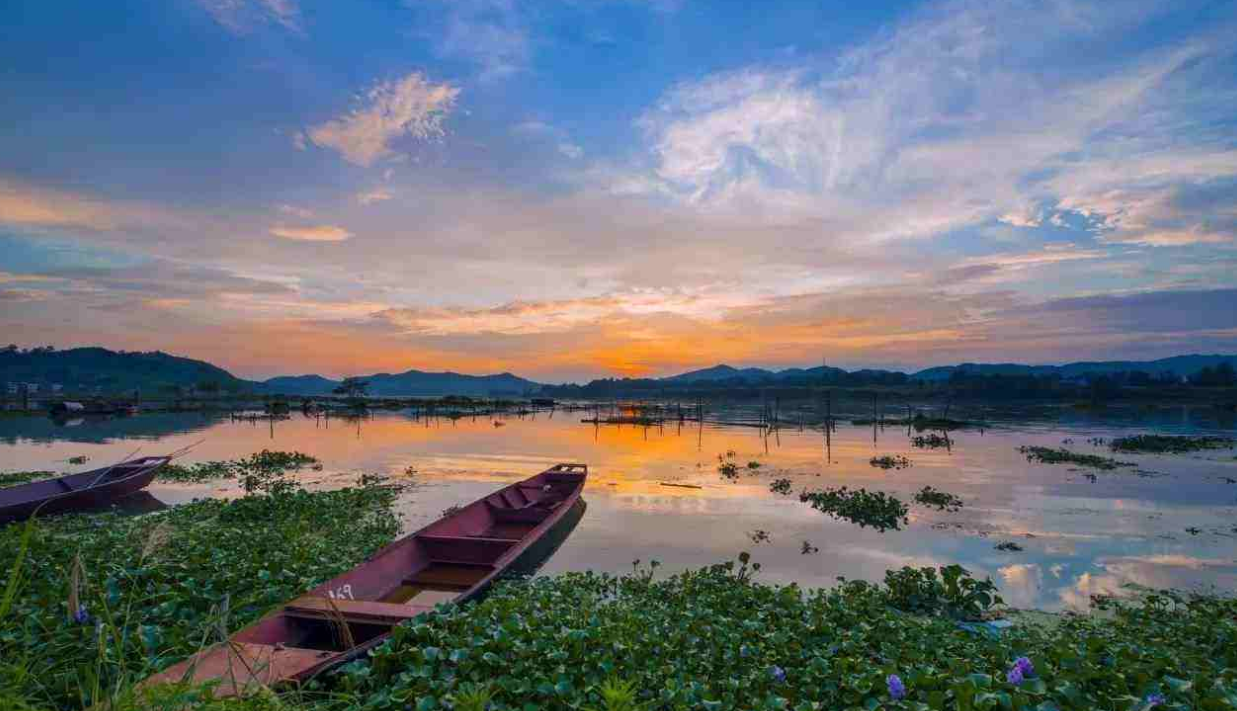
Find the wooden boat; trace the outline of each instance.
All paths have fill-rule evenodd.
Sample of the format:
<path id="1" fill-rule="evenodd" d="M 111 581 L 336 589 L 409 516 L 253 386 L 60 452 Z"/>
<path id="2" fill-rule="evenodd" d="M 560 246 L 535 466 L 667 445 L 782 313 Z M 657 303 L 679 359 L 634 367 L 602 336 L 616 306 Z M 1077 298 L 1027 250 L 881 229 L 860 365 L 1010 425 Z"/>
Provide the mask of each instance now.
<path id="1" fill-rule="evenodd" d="M 158 456 L 130 460 L 111 466 L 71 475 L 0 489 L 0 524 L 28 519 L 37 512 L 39 516 L 61 513 L 90 510 L 105 507 L 148 486 L 159 469 L 170 461 L 172 457 Z"/>
<path id="2" fill-rule="evenodd" d="M 218 697 L 237 696 L 265 687 L 298 682 L 362 655 L 385 640 L 394 626 L 422 615 L 442 603 L 459 603 L 479 598 L 503 573 L 528 572 L 553 552 L 582 516 L 584 505 L 581 494 L 587 475 L 587 464 L 559 464 L 541 473 L 488 495 L 383 548 L 372 559 L 280 607 L 228 639 L 147 679 L 142 685 L 186 681 L 197 683 L 220 680 L 213 693 Z"/>

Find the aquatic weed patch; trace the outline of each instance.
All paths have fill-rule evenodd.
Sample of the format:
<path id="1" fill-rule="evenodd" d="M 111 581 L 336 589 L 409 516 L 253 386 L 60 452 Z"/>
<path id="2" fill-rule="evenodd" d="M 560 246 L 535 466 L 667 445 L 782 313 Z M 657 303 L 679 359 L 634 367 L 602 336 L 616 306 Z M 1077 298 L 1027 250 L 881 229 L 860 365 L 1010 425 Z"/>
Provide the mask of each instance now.
<path id="1" fill-rule="evenodd" d="M 910 460 L 906 457 L 902 455 L 883 455 L 885 456 L 871 458 L 869 462 L 871 466 L 887 470 L 894 469 L 898 470 L 908 468 L 912 466 Z"/>
<path id="2" fill-rule="evenodd" d="M 779 478 L 770 483 L 770 492 L 785 495 L 790 495 L 792 491 L 792 481 L 787 478 Z"/>
<path id="3" fill-rule="evenodd" d="M 49 471 L 14 471 L 10 472 L 0 472 L 0 488 L 28 483 L 35 481 L 57 476 L 56 473 Z"/>
<path id="4" fill-rule="evenodd" d="M 1205 450 L 1226 449 L 1235 446 L 1232 438 L 1216 436 L 1137 435 L 1115 438 L 1108 443 L 1109 449 L 1115 452 L 1138 453 L 1186 453 Z"/>
<path id="5" fill-rule="evenodd" d="M 200 462 L 192 464 L 168 464 L 160 469 L 157 476 L 159 480 L 187 483 L 203 483 L 209 481 L 232 479 L 253 476 L 268 478 L 308 466 L 312 466 L 317 469 L 321 468 L 319 460 L 309 455 L 299 452 L 263 450 L 248 457 L 234 460 Z"/>
<path id="6" fill-rule="evenodd" d="M 815 509 L 839 519 L 843 519 L 864 527 L 870 526 L 882 532 L 889 529 L 898 530 L 902 524 L 908 523 L 908 507 L 894 496 L 878 491 L 871 491 L 861 488 L 852 490 L 844 486 L 839 488 L 828 488 L 816 491 L 803 491 L 800 495 L 800 501 L 809 504 Z"/>
<path id="7" fill-rule="evenodd" d="M 959 565 L 948 565 L 939 569 L 928 567 L 916 568 L 908 566 L 895 570 L 886 571 L 884 580 L 888 601 L 892 607 L 907 612 L 925 615 L 943 615 L 951 618 L 967 620 L 978 620 L 1003 605 L 1004 601 L 997 593 L 997 586 L 988 578 L 978 580 L 972 577 L 969 571 Z"/>
<path id="8" fill-rule="evenodd" d="M 906 590 L 851 581 L 823 591 L 764 585 L 739 576 L 733 566 L 717 566 L 657 580 L 644 573 L 620 577 L 580 572 L 503 584 L 481 603 L 442 609 L 400 629 L 368 659 L 355 662 L 323 680 L 332 695 L 321 703 L 322 709 L 382 711 L 452 708 L 460 697 L 483 689 L 493 710 L 604 709 L 603 687 L 621 683 L 635 692 L 634 702 L 649 710 L 708 709 L 812 710 L 831 709 L 1146 709 L 1148 697 L 1168 709 L 1225 709 L 1237 702 L 1233 671 L 1237 666 L 1237 605 L 1231 600 L 1156 595 L 1127 607 L 1116 607 L 1109 618 L 1065 617 L 1056 626 L 1018 626 L 998 635 L 960 629 L 945 600 L 975 611 L 996 600 L 987 583 L 973 580 L 960 569 L 950 572 L 954 592 L 942 577 L 921 589 L 921 580 L 908 580 Z M 923 614 L 907 614 L 893 604 L 923 592 Z"/>
<path id="9" fill-rule="evenodd" d="M 920 504 L 941 510 L 954 512 L 960 510 L 963 505 L 962 500 L 953 494 L 935 489 L 929 485 L 924 487 L 915 494 L 914 500 Z"/>
<path id="10" fill-rule="evenodd" d="M 24 699 L 41 708 L 81 708 L 109 699 L 112 689 L 122 688 L 193 652 L 221 626 L 232 631 L 258 618 L 266 610 L 359 563 L 395 536 L 400 524 L 389 508 L 398 492 L 373 478 L 354 488 L 317 492 L 279 488 L 273 493 L 252 494 L 231 501 L 201 500 L 151 515 L 127 519 L 112 513 L 58 517 L 34 522 L 20 567 L 20 586 L 12 609 L 0 622 L 0 698 Z M 11 575 L 26 526 L 0 527 L 0 569 Z"/>
<path id="11" fill-rule="evenodd" d="M 923 449 L 935 449 L 943 447 L 947 448 L 951 445 L 951 441 L 945 436 L 939 435 L 935 433 L 931 433 L 926 435 L 917 435 L 911 438 L 912 446 Z"/>
<path id="12" fill-rule="evenodd" d="M 1021 446 L 1017 450 L 1026 456 L 1028 461 L 1052 464 L 1069 463 L 1104 470 L 1112 470 L 1125 467 L 1136 467 L 1134 463 L 1120 461 L 1112 458 L 1096 455 L 1076 453 L 1063 448 L 1057 449 L 1038 446 Z"/>

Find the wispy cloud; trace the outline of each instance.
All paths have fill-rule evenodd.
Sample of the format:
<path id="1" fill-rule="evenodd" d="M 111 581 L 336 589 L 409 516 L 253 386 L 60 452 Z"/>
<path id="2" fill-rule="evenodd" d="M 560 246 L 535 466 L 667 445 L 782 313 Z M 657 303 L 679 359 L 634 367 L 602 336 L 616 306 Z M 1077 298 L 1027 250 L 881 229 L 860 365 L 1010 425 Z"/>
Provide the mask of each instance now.
<path id="1" fill-rule="evenodd" d="M 201 7 L 220 25 L 235 34 L 246 34 L 261 24 L 275 23 L 290 31 L 298 34 L 303 33 L 302 18 L 297 0 L 196 0 Z"/>
<path id="2" fill-rule="evenodd" d="M 1077 42 L 1102 43 L 1156 18 L 1163 6 L 1124 8 L 1089 2 L 1013 5 L 961 0 L 931 6 L 878 40 L 855 48 L 837 59 L 822 58 L 794 67 L 755 66 L 678 85 L 638 121 L 650 147 L 638 168 L 618 173 L 611 182 L 617 192 L 652 194 L 707 211 L 766 215 L 770 221 L 817 220 L 833 238 L 867 241 L 899 237 L 930 237 L 993 220 L 1033 229 L 1063 210 L 1089 217 L 1106 241 L 1159 245 L 1228 241 L 1237 233 L 1230 219 L 1208 220 L 1177 206 L 1176 197 L 1218 180 L 1232 203 L 1237 164 L 1229 143 L 1217 137 L 1232 91 L 1211 92 L 1212 77 L 1234 59 L 1232 45 L 1211 34 L 1174 46 L 1156 46 L 1101 62 L 1077 55 Z"/>
<path id="3" fill-rule="evenodd" d="M 390 200 L 394 197 L 390 191 L 384 188 L 375 188 L 356 194 L 356 201 L 363 205 L 368 205 L 379 202 Z"/>
<path id="4" fill-rule="evenodd" d="M 114 211 L 103 204 L 74 194 L 41 189 L 0 179 L 0 223 L 16 225 L 65 226 L 84 227 L 94 229 L 105 229 L 114 226 L 116 222 Z"/>
<path id="5" fill-rule="evenodd" d="M 361 166 L 368 166 L 396 154 L 393 144 L 403 137 L 422 140 L 440 137 L 444 134 L 443 122 L 453 109 L 460 89 L 447 83 L 433 84 L 420 72 L 413 72 L 400 79 L 378 83 L 364 94 L 363 105 L 345 115 L 310 128 L 306 134 L 314 144 L 338 151 L 345 160 Z"/>
<path id="6" fill-rule="evenodd" d="M 135 226 L 167 226 L 181 223 L 182 219 L 172 211 L 156 205 L 139 202 L 105 199 L 83 193 L 33 185 L 22 181 L 0 177 L 0 224 L 32 228 L 79 228 L 102 231 Z"/>
<path id="7" fill-rule="evenodd" d="M 431 40 L 437 54 L 444 58 L 462 59 L 479 67 L 482 80 L 488 80 L 507 76 L 527 69 L 532 53 L 530 30 L 516 0 L 429 0 L 444 15 L 434 18 L 433 28 L 420 31 Z M 406 0 L 405 5 L 425 8 L 427 2 Z"/>
<path id="8" fill-rule="evenodd" d="M 277 209 L 280 213 L 290 215 L 304 219 L 313 218 L 314 212 L 310 209 L 285 203 L 277 205 Z"/>
<path id="9" fill-rule="evenodd" d="M 352 233 L 341 227 L 330 225 L 296 226 L 277 225 L 269 229 L 269 233 L 275 236 L 290 240 L 324 242 L 335 242 L 344 241 L 352 237 Z"/>

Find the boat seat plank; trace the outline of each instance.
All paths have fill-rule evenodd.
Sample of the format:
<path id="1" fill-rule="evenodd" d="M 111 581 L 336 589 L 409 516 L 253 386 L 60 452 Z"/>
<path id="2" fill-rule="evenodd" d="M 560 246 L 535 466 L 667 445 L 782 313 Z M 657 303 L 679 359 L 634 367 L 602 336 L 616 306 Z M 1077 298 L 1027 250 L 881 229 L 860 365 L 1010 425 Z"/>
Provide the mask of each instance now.
<path id="1" fill-rule="evenodd" d="M 492 566 L 470 565 L 462 565 L 450 563 L 441 563 L 437 561 L 406 579 L 409 584 L 424 587 L 437 587 L 448 586 L 454 588 L 467 589 L 482 579 L 493 570 Z"/>
<path id="2" fill-rule="evenodd" d="M 336 617 L 336 610 L 346 621 L 366 622 L 385 621 L 398 622 L 411 619 L 433 608 L 429 606 L 360 600 L 334 599 L 312 596 L 303 596 L 285 606 L 285 613 L 295 617 L 323 618 L 332 619 Z"/>
<path id="3" fill-rule="evenodd" d="M 489 565 L 498 559 L 512 547 L 513 541 L 500 538 L 469 536 L 457 536 L 424 534 L 417 537 L 421 548 L 429 559 L 442 562 L 451 562 L 455 564 Z"/>

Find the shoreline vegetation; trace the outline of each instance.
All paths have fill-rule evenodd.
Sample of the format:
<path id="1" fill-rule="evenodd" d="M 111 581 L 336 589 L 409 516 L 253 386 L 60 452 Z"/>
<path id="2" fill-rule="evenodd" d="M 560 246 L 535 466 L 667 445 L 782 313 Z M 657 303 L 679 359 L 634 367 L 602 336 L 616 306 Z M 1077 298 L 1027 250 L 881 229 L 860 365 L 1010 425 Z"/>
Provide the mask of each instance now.
<path id="1" fill-rule="evenodd" d="M 1089 613 L 1029 613 L 1006 609 L 995 582 L 977 579 L 961 567 L 889 569 L 882 584 L 843 580 L 827 589 L 761 583 L 760 565 L 744 552 L 737 561 L 658 577 L 655 561 L 624 575 L 584 572 L 505 581 L 481 602 L 438 610 L 398 629 L 391 639 L 368 656 L 297 688 L 272 690 L 241 700 L 213 700 L 208 687 L 136 688 L 141 680 L 254 621 L 266 611 L 369 557 L 401 530 L 393 505 L 401 489 L 379 477 L 363 476 L 354 486 L 332 491 L 306 491 L 288 474 L 323 465 L 305 453 L 263 450 L 242 459 L 167 466 L 158 479 L 173 482 L 237 481 L 244 494 L 232 500 L 199 500 L 140 517 L 106 513 L 63 516 L 0 528 L 0 711 L 65 710 L 83 708 L 242 711 L 460 711 L 751 709 L 1070 709 L 1237 709 L 1237 601 L 1229 597 L 1139 589 L 1129 600 L 1095 596 Z M 799 491 L 797 499 L 828 516 L 883 532 L 908 525 L 910 505 L 957 513 L 965 503 L 953 494 L 924 486 L 906 503 L 889 493 L 844 487 Z M 1233 447 L 1230 438 L 1147 435 L 1087 442 L 1112 452 L 1177 454 Z M 1137 464 L 1062 448 L 1019 447 L 1028 460 L 1110 470 Z M 729 450 L 716 456 L 718 478 L 732 482 L 778 472 Z M 947 432 L 969 422 L 933 417 L 941 433 L 892 419 L 920 449 L 951 445 Z M 872 456 L 871 467 L 899 470 L 912 466 L 905 455 Z M 55 474 L 50 472 L 0 472 L 0 487 Z M 768 485 L 772 493 L 793 496 L 793 481 L 775 477 Z M 1017 554 L 1020 545 L 1003 541 L 994 550 Z M 804 540 L 804 555 L 820 550 Z"/>
<path id="2" fill-rule="evenodd" d="M 1231 708 L 1237 703 L 1237 602 L 1230 598 L 1147 591 L 1131 600 L 1095 599 L 1092 613 L 1024 617 L 1006 609 L 995 584 L 974 578 L 962 567 L 891 569 L 882 584 L 843 580 L 831 588 L 812 589 L 759 582 L 760 565 L 744 552 L 738 560 L 658 578 L 656 560 L 623 575 L 580 572 L 505 581 L 481 602 L 439 609 L 397 629 L 374 653 L 302 686 L 235 700 L 212 700 L 209 687 L 174 685 L 138 690 L 136 682 L 260 616 L 267 609 L 357 562 L 395 535 L 391 487 L 372 480 L 350 489 L 328 492 L 262 490 L 230 502 L 200 501 L 154 516 L 126 519 L 111 515 L 71 516 L 1 529 L 6 571 L 20 570 L 20 592 L 0 620 L 0 693 L 14 709 L 194 709 L 344 711 L 581 709 L 964 709 Z M 18 565 L 7 559 L 20 547 L 26 554 Z M 1004 616 L 1015 623 L 1005 627 L 988 623 Z M 304 552 L 286 542 L 313 546 Z"/>
<path id="3" fill-rule="evenodd" d="M 1230 598 L 1145 590 L 1129 599 L 1094 598 L 1090 614 L 1023 614 L 1006 608 L 993 581 L 977 579 L 960 566 L 890 569 L 882 584 L 843 580 L 828 589 L 760 582 L 760 564 L 743 552 L 736 561 L 659 577 L 655 560 L 624 575 L 577 572 L 503 582 L 481 602 L 439 609 L 404 626 L 372 654 L 298 688 L 267 691 L 241 700 L 213 700 L 208 687 L 167 686 L 138 690 L 136 683 L 260 617 L 265 611 L 367 558 L 400 531 L 393 506 L 400 489 L 377 477 L 362 477 L 352 488 L 306 492 L 284 473 L 319 464 L 301 453 L 264 451 L 243 459 L 186 466 L 173 480 L 239 479 L 246 494 L 230 501 L 201 500 L 135 518 L 109 513 L 63 516 L 0 527 L 0 697 L 10 709 L 56 711 L 83 708 L 243 711 L 455 711 L 558 709 L 945 709 L 1237 708 L 1237 602 Z M 883 493 L 841 489 L 801 493 L 800 498 L 826 513 L 874 526 L 904 524 L 907 506 Z M 917 503 L 951 510 L 962 504 L 957 497 L 926 487 L 915 496 Z M 718 457 L 720 466 L 740 463 L 728 452 Z M 789 495 L 789 479 L 771 485 Z"/>

